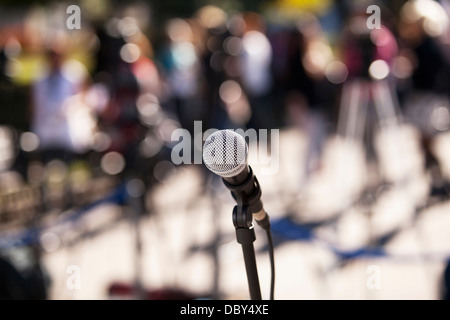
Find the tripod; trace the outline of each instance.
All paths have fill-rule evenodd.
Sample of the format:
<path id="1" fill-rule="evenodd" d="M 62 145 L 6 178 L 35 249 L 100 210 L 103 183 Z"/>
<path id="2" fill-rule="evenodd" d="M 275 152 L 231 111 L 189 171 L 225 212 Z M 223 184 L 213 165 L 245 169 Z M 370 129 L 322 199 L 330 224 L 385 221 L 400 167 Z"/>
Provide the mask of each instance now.
<path id="1" fill-rule="evenodd" d="M 364 146 L 365 163 L 370 164 L 373 160 L 376 164 L 376 170 L 381 176 L 377 174 L 375 181 L 367 177 L 359 177 L 360 181 L 359 189 L 355 196 L 360 199 L 356 203 L 362 205 L 363 213 L 368 220 L 368 239 L 369 245 L 375 245 L 375 232 L 373 224 L 373 214 L 372 209 L 375 201 L 376 191 L 385 179 L 395 182 L 404 178 L 399 170 L 390 170 L 385 161 L 389 161 L 389 165 L 392 165 L 391 161 L 398 162 L 397 156 L 387 158 L 377 154 L 375 139 L 377 129 L 380 134 L 390 134 L 398 132 L 401 121 L 395 98 L 389 83 L 386 79 L 375 81 L 365 78 L 355 78 L 344 84 L 342 89 L 341 104 L 336 131 L 338 136 L 343 137 L 345 143 L 355 143 L 360 146 Z M 387 143 L 382 147 L 394 152 L 399 149 L 396 139 L 387 139 Z M 347 178 L 350 172 L 344 173 Z M 381 142 L 378 140 L 378 148 Z M 394 169 L 397 167 L 394 162 Z"/>
<path id="2" fill-rule="evenodd" d="M 407 124 L 402 121 L 395 97 L 389 84 L 386 80 L 374 81 L 355 80 L 344 85 L 342 93 L 342 111 L 339 115 L 338 129 L 337 133 L 345 137 L 361 141 L 365 132 L 368 112 L 372 111 L 376 113 L 379 124 L 379 133 L 402 133 L 402 125 Z M 408 202 L 406 212 L 410 212 L 409 219 L 402 220 L 402 225 L 399 225 L 389 233 L 395 234 L 403 230 L 405 226 L 412 227 L 416 224 L 416 217 L 425 208 L 429 206 L 427 198 L 429 194 L 428 188 L 418 192 L 410 190 L 409 186 L 418 182 L 417 178 L 421 179 L 425 172 L 425 160 L 410 162 L 406 159 L 401 159 L 405 152 L 403 148 L 406 144 L 409 149 L 414 143 L 414 138 L 406 140 L 404 136 L 397 137 L 386 135 L 383 140 L 378 140 L 378 147 L 389 149 L 390 154 L 378 156 L 377 165 L 381 165 L 380 175 L 383 183 L 387 182 L 397 189 L 405 191 Z M 362 200 L 368 200 L 363 213 L 367 215 L 369 240 L 371 245 L 376 245 L 375 236 L 377 232 L 374 227 L 376 224 L 372 210 L 372 206 L 380 195 L 378 191 L 370 194 L 381 186 L 380 180 L 374 187 L 363 192 Z M 425 239 L 421 233 L 421 228 L 415 228 L 415 234 L 417 238 L 417 243 L 422 250 L 427 250 Z M 417 151 L 421 151 L 420 142 L 416 141 Z M 397 209 L 393 209 L 389 214 L 395 214 Z M 368 108 L 373 101 L 373 109 Z M 423 256 L 422 260 L 426 262 L 427 258 Z M 371 137 L 371 130 L 367 130 Z M 420 182 L 427 186 L 427 182 Z M 389 234 L 384 233 L 381 238 Z M 389 161 L 389 166 L 384 162 Z M 429 274 L 426 269 L 425 274 Z M 396 157 L 391 156 L 395 153 Z M 380 234 L 377 239 L 380 240 Z"/>
<path id="3" fill-rule="evenodd" d="M 342 92 L 341 103 L 341 109 L 338 117 L 337 130 L 337 134 L 342 137 L 347 141 L 351 140 L 357 143 L 366 144 L 366 155 L 369 160 L 374 157 L 373 142 L 374 135 L 372 130 L 375 125 L 378 124 L 380 133 L 385 133 L 394 132 L 400 128 L 401 121 L 400 112 L 397 106 L 397 102 L 390 86 L 386 79 L 375 81 L 363 78 L 356 78 L 344 84 Z M 385 177 L 394 181 L 403 178 L 399 173 L 392 170 L 384 173 Z M 391 139 L 387 141 L 388 145 L 383 146 L 389 148 L 390 151 L 397 149 L 396 141 Z M 378 122 L 370 123 L 374 111 L 375 111 Z M 377 159 L 385 164 L 385 158 Z M 367 132 L 366 143 L 364 143 L 365 132 Z M 373 127 L 367 130 L 368 125 Z M 388 170 L 385 165 L 383 170 Z M 398 160 L 394 158 L 389 160 Z M 374 108 L 369 108 L 373 105 Z"/>

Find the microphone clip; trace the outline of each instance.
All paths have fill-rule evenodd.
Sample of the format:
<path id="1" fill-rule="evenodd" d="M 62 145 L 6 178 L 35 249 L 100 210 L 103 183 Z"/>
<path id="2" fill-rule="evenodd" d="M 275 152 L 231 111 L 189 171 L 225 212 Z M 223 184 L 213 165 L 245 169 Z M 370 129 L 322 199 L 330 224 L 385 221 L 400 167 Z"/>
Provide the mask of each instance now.
<path id="1" fill-rule="evenodd" d="M 230 191 L 237 204 L 233 210 L 233 223 L 236 228 L 251 228 L 252 226 L 253 214 L 261 210 L 262 208 L 261 196 L 262 192 L 257 178 L 254 176 L 253 171 L 249 165 L 249 174 L 247 179 L 240 185 L 233 185 L 222 179 L 224 184 Z M 249 194 L 248 190 L 252 190 L 252 194 Z"/>

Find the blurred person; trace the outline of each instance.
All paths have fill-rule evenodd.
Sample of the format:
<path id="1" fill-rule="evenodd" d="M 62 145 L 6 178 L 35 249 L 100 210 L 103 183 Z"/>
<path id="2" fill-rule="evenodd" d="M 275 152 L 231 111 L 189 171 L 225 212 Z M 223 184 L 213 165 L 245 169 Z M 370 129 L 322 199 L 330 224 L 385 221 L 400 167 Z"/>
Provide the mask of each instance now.
<path id="1" fill-rule="evenodd" d="M 276 59 L 273 59 L 272 68 L 276 109 L 281 125 L 293 125 L 292 119 L 289 115 L 290 110 L 288 106 L 287 100 L 291 92 L 298 92 L 305 97 L 312 92 L 312 82 L 308 77 L 303 66 L 301 59 L 305 49 L 304 38 L 295 26 L 290 25 L 288 26 L 276 26 L 270 35 L 270 39 L 273 50 L 273 54 Z"/>
<path id="2" fill-rule="evenodd" d="M 308 141 L 307 151 L 305 155 L 305 165 L 301 179 L 304 187 L 310 175 L 320 168 L 322 148 L 323 144 L 331 130 L 333 118 L 333 110 L 339 86 L 328 81 L 325 74 L 326 67 L 336 59 L 327 40 L 326 36 L 316 16 L 308 13 L 302 15 L 288 24 L 273 26 L 269 36 L 273 50 L 274 59 L 272 64 L 274 89 L 274 99 L 282 125 L 295 127 L 302 131 L 306 134 Z"/>
<path id="3" fill-rule="evenodd" d="M 225 65 L 228 57 L 223 45 L 226 38 L 231 35 L 227 27 L 228 15 L 220 8 L 212 5 L 208 5 L 200 8 L 195 14 L 194 18 L 201 30 L 201 42 L 204 46 L 200 48 L 199 60 L 201 73 L 203 79 L 201 86 L 202 98 L 205 104 L 202 117 L 204 122 L 203 129 L 206 130 L 210 128 L 225 129 L 237 126 L 230 119 L 224 103 L 219 94 L 221 85 L 229 78 Z"/>
<path id="4" fill-rule="evenodd" d="M 160 99 L 162 95 L 161 81 L 158 68 L 154 61 L 152 44 L 146 35 L 139 31 L 135 38 L 137 39 L 130 40 L 130 43 L 135 44 L 139 50 L 139 55 L 136 60 L 132 64 L 131 69 L 137 80 L 139 85 L 141 95 L 146 93 L 154 95 L 159 99 Z"/>
<path id="5" fill-rule="evenodd" d="M 116 151 L 127 157 L 133 158 L 132 152 L 128 149 L 136 144 L 139 135 L 139 122 L 136 101 L 139 95 L 140 90 L 138 81 L 132 70 L 132 64 L 139 58 L 140 54 L 139 48 L 133 44 L 129 44 L 120 33 L 118 25 L 120 21 L 118 18 L 111 18 L 104 24 L 107 26 L 100 26 L 96 32 L 100 42 L 100 48 L 96 54 L 96 68 L 94 72 L 94 83 L 105 87 L 108 94 L 108 98 L 105 106 L 98 111 L 97 115 L 100 129 L 108 135 L 111 142 L 107 149 L 103 152 L 112 151 Z M 131 162 L 127 161 L 127 166 Z"/>
<path id="6" fill-rule="evenodd" d="M 7 58 L 5 53 L 5 49 L 4 45 L 3 40 L 4 39 L 0 38 L 0 84 L 2 84 L 6 79 L 6 66 Z"/>
<path id="7" fill-rule="evenodd" d="M 154 113 L 160 114 L 159 103 L 165 99 L 166 90 L 159 67 L 154 56 L 152 43 L 141 29 L 137 20 L 126 15 L 122 18 L 111 17 L 104 23 L 97 25 L 96 33 L 101 45 L 95 57 L 96 65 L 93 78 L 95 85 L 104 90 L 107 95 L 106 103 L 103 107 L 97 110 L 98 128 L 108 141 L 107 146 L 100 151 L 100 157 L 109 152 L 117 152 L 124 157 L 125 163 L 124 169 L 120 173 L 121 178 L 133 175 L 140 175 L 146 183 L 148 177 L 147 172 L 152 170 L 151 166 L 142 154 L 140 147 L 145 139 L 147 133 L 155 129 L 158 124 L 153 118 L 153 123 L 146 123 L 145 116 L 154 117 Z"/>
<path id="8" fill-rule="evenodd" d="M 448 182 L 444 182 L 438 161 L 432 150 L 433 138 L 442 131 L 448 130 L 448 114 L 450 110 L 450 57 L 448 53 L 448 45 L 443 44 L 443 38 L 449 34 L 449 16 L 440 3 L 430 0 L 416 1 L 410 0 L 403 5 L 400 11 L 397 27 L 399 38 L 401 63 L 398 63 L 397 73 L 400 77 L 399 82 L 403 85 L 398 89 L 401 97 L 406 121 L 414 125 L 420 130 L 425 158 L 425 167 L 430 170 L 434 185 L 445 183 L 448 190 L 449 188 Z M 441 121 L 436 121 L 437 116 Z"/>
<path id="9" fill-rule="evenodd" d="M 242 37 L 242 52 L 240 62 L 241 73 L 240 78 L 244 91 L 248 98 L 251 110 L 251 116 L 247 124 L 248 128 L 261 129 L 269 129 L 275 127 L 273 109 L 273 79 L 271 74 L 271 70 L 273 55 L 271 44 L 266 34 L 266 24 L 263 17 L 259 14 L 254 12 L 246 12 L 242 15 L 244 26 L 244 31 Z"/>
<path id="10" fill-rule="evenodd" d="M 180 18 L 174 18 L 167 21 L 165 30 L 167 37 L 167 42 L 161 53 L 161 60 L 164 68 L 165 80 L 168 86 L 168 92 L 165 104 L 166 110 L 170 111 L 176 116 L 182 127 L 193 133 L 193 125 L 195 120 L 203 120 L 203 102 L 201 98 L 201 77 L 200 52 L 196 38 L 196 25 L 194 21 Z"/>
<path id="11" fill-rule="evenodd" d="M 39 150 L 42 154 L 44 163 L 54 159 L 59 159 L 69 162 L 73 159 L 75 155 L 82 153 L 86 150 L 84 143 L 77 130 L 73 130 L 73 122 L 71 118 L 74 114 L 73 106 L 69 108 L 70 99 L 81 92 L 83 88 L 86 75 L 81 64 L 72 65 L 65 58 L 66 51 L 61 47 L 68 44 L 59 43 L 49 48 L 46 53 L 49 64 L 48 74 L 37 80 L 32 84 L 31 129 L 39 138 Z"/>
<path id="12" fill-rule="evenodd" d="M 142 176 L 148 190 L 151 183 L 147 179 L 153 179 L 152 172 L 156 163 L 160 157 L 164 157 L 162 147 L 157 154 L 152 154 L 149 159 L 142 150 L 142 145 L 149 145 L 149 136 L 155 137 L 151 134 L 160 129 L 161 119 L 165 117 L 164 111 L 162 111 L 161 106 L 167 97 L 159 69 L 155 62 L 152 43 L 148 37 L 141 31 L 136 23 L 135 26 L 135 32 L 122 36 L 126 39 L 126 43 L 120 50 L 121 58 L 129 64 L 130 80 L 136 83 L 132 86 L 136 86 L 132 91 L 135 96 L 135 103 L 134 110 L 127 126 L 132 133 L 127 140 L 127 145 L 125 149 L 126 162 L 129 162 L 126 168 L 133 173 Z M 152 118 L 152 120 L 145 120 L 146 116 Z M 135 23 L 130 21 L 129 24 Z"/>
<path id="13" fill-rule="evenodd" d="M 298 19 L 297 24 L 298 32 L 302 35 L 304 50 L 301 56 L 301 62 L 306 79 L 307 88 L 302 88 L 302 92 L 306 95 L 303 117 L 304 119 L 303 124 L 309 140 L 306 158 L 306 165 L 305 169 L 306 177 L 321 167 L 321 162 L 322 150 L 324 143 L 331 131 L 333 119 L 333 112 L 338 91 L 340 87 L 340 82 L 330 82 L 327 71 L 333 63 L 339 62 L 332 49 L 318 17 L 312 14 L 304 14 Z"/>
<path id="14" fill-rule="evenodd" d="M 415 91 L 433 91 L 437 93 L 441 93 L 448 94 L 450 86 L 450 77 L 448 74 L 448 68 L 449 62 L 444 48 L 440 43 L 440 38 L 448 28 L 449 21 L 448 16 L 444 9 L 438 2 L 430 0 L 416 1 L 409 1 L 405 3 L 400 12 L 397 26 L 400 44 L 402 49 L 413 68 L 411 75 L 412 87 Z"/>

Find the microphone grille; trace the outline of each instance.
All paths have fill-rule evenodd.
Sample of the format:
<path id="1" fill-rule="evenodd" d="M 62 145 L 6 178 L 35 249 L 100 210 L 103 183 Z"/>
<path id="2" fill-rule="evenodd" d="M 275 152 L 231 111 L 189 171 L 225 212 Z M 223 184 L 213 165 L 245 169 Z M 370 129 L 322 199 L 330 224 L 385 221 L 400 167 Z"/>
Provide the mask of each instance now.
<path id="1" fill-rule="evenodd" d="M 206 167 L 214 173 L 224 178 L 236 176 L 238 174 L 247 166 L 247 162 L 248 148 L 245 139 L 240 135 L 231 130 L 219 130 L 210 135 L 205 142 L 203 148 L 203 159 Z"/>

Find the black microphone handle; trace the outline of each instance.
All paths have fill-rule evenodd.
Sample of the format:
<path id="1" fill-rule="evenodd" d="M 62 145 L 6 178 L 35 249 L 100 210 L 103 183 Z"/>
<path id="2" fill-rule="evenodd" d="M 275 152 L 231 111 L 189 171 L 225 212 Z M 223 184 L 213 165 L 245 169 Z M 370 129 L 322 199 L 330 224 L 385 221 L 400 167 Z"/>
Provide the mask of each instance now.
<path id="1" fill-rule="evenodd" d="M 269 218 L 263 207 L 263 203 L 260 199 L 261 195 L 261 191 L 258 180 L 254 175 L 251 167 L 247 165 L 238 175 L 231 177 L 222 178 L 225 185 L 231 192 L 234 199 L 236 199 L 236 192 L 244 193 L 245 197 L 244 201 L 244 205 L 252 206 L 253 212 L 253 217 L 259 225 L 265 229 L 270 228 Z"/>
<path id="2" fill-rule="evenodd" d="M 246 165 L 244 169 L 238 174 L 236 176 L 228 177 L 222 177 L 227 183 L 233 186 L 238 186 L 243 184 L 249 177 L 251 172 L 250 173 L 250 169 L 248 165 Z"/>

